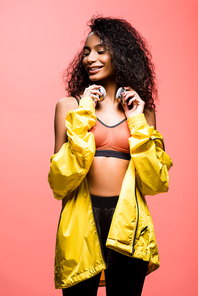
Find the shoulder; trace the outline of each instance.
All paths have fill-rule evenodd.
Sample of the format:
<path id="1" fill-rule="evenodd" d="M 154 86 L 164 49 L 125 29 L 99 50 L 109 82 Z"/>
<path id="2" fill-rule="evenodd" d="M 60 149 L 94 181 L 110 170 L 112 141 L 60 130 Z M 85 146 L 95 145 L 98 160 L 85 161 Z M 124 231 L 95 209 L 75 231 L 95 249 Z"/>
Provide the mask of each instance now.
<path id="1" fill-rule="evenodd" d="M 154 129 L 156 129 L 156 114 L 154 109 L 150 108 L 146 108 L 144 109 L 144 113 L 147 123 L 149 124 L 147 125 L 154 126 Z"/>
<path id="2" fill-rule="evenodd" d="M 68 112 L 70 110 L 74 110 L 78 108 L 78 103 L 76 98 L 72 97 L 65 97 L 63 98 L 57 102 L 56 107 L 56 112 L 62 111 L 62 112 L 66 111 Z"/>
<path id="3" fill-rule="evenodd" d="M 64 125 L 65 127 L 65 119 L 67 115 L 70 110 L 74 110 L 78 108 L 78 104 L 77 100 L 73 97 L 65 97 L 63 98 L 57 102 L 55 110 L 55 126 Z"/>
<path id="4" fill-rule="evenodd" d="M 67 140 L 66 130 L 65 119 L 67 115 L 70 110 L 74 110 L 78 108 L 78 104 L 77 100 L 73 97 L 66 97 L 64 98 L 63 98 L 57 102 L 55 110 L 54 124 L 55 130 L 55 153 L 59 151 L 62 146 Z"/>

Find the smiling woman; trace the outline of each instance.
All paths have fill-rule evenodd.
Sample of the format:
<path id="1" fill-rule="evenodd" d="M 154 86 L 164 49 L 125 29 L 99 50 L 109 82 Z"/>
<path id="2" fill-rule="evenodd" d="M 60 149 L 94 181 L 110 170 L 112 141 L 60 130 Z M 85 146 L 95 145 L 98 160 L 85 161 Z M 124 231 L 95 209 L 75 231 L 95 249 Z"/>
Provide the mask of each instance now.
<path id="1" fill-rule="evenodd" d="M 102 270 L 105 270 L 106 290 L 108 296 L 127 295 L 140 296 L 146 274 L 150 273 L 159 267 L 159 259 L 152 220 L 146 203 L 145 194 L 154 195 L 168 190 L 168 171 L 172 165 L 171 159 L 164 151 L 163 138 L 156 129 L 154 99 L 157 93 L 155 87 L 155 75 L 150 54 L 146 46 L 146 42 L 134 28 L 124 20 L 109 18 L 92 18 L 90 26 L 91 30 L 81 51 L 74 59 L 65 75 L 66 87 L 70 96 L 61 100 L 57 103 L 55 115 L 55 153 L 51 158 L 51 165 L 49 175 L 49 182 L 56 199 L 62 199 L 62 208 L 56 242 L 55 275 L 56 288 L 63 288 L 63 295 L 96 295 Z M 100 99 L 102 95 L 101 87 L 105 88 L 106 92 L 105 100 Z"/>

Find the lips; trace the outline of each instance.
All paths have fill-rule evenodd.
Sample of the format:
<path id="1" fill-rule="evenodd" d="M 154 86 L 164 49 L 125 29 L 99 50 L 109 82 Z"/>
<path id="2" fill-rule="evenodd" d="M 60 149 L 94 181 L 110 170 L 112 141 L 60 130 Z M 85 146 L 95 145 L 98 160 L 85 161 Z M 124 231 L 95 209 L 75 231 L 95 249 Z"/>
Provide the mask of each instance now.
<path id="1" fill-rule="evenodd" d="M 95 66 L 91 67 L 87 67 L 88 73 L 91 74 L 95 74 L 99 72 L 102 68 L 104 66 Z"/>

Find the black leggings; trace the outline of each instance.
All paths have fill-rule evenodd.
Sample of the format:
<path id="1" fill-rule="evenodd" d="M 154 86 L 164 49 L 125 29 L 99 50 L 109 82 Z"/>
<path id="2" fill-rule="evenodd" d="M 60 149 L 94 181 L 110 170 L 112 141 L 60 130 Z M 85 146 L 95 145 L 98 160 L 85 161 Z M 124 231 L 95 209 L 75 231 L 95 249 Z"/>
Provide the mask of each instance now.
<path id="1" fill-rule="evenodd" d="M 101 243 L 101 247 L 104 259 L 108 268 L 105 270 L 106 292 L 106 296 L 140 296 L 141 294 L 148 265 L 148 262 L 138 259 L 129 257 L 109 249 L 105 245 L 111 221 L 114 211 L 117 202 L 118 196 L 108 197 L 100 197 L 91 195 L 92 201 L 93 210 L 99 237 Z M 91 278 L 83 281 L 69 288 L 63 289 L 63 296 L 96 296 L 100 279 L 101 273 Z"/>

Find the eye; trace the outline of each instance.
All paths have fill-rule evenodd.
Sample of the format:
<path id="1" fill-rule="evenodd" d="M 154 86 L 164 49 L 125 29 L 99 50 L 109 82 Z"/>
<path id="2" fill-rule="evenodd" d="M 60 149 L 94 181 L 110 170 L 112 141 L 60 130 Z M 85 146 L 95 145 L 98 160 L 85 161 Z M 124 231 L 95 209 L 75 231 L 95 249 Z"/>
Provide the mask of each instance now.
<path id="1" fill-rule="evenodd" d="M 101 55 L 105 53 L 105 50 L 99 50 L 98 53 L 99 54 Z"/>
<path id="2" fill-rule="evenodd" d="M 89 52 L 84 52 L 84 57 L 87 57 L 89 54 Z"/>
<path id="3" fill-rule="evenodd" d="M 105 47 L 100 45 L 99 47 L 98 45 L 97 53 L 101 55 L 105 53 L 106 52 L 106 48 Z"/>

